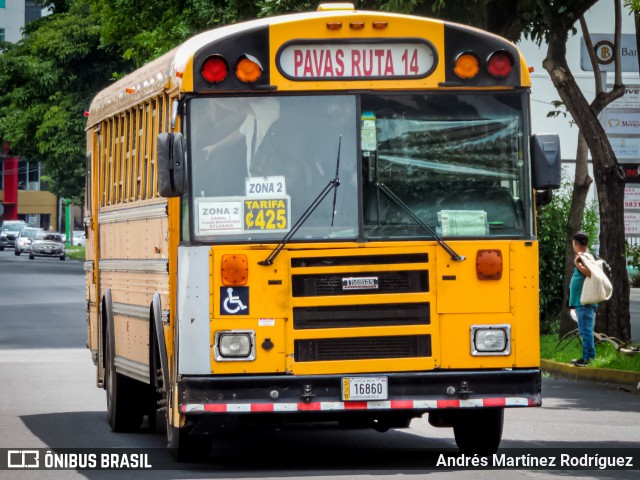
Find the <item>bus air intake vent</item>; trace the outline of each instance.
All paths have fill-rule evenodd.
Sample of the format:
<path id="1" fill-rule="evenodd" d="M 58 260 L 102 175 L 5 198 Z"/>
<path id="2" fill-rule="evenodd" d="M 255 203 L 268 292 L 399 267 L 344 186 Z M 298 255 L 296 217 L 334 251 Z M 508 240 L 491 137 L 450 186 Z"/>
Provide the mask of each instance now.
<path id="1" fill-rule="evenodd" d="M 386 336 L 305 340 L 295 340 L 294 357 L 296 362 L 333 361 L 350 360 L 431 357 L 431 335 L 409 335 L 405 336 Z"/>
<path id="2" fill-rule="evenodd" d="M 424 325 L 430 324 L 430 303 L 393 304 L 373 305 L 333 306 L 317 307 L 297 307 L 293 309 L 294 329 L 300 330 L 309 329 L 391 326 Z"/>
<path id="3" fill-rule="evenodd" d="M 294 297 L 330 296 L 345 295 L 363 295 L 397 293 L 417 293 L 429 291 L 428 270 L 416 270 L 412 271 L 400 271 L 370 272 L 355 274 L 346 273 L 326 274 L 292 275 L 292 288 Z M 343 279 L 350 277 L 366 277 L 370 279 L 375 278 L 375 286 L 353 289 L 345 289 Z"/>
<path id="4" fill-rule="evenodd" d="M 337 257 L 316 257 L 292 258 L 291 263 L 292 268 L 317 267 L 353 266 L 364 265 L 380 265 L 399 264 L 422 263 L 428 263 L 428 253 L 421 254 L 404 254 L 382 255 L 341 256 Z"/>

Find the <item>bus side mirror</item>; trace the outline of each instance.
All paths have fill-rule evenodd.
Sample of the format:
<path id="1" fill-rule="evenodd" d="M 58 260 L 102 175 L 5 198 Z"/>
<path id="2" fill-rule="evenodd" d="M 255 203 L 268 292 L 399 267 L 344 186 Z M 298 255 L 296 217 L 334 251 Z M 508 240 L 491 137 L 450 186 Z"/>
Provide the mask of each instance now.
<path id="1" fill-rule="evenodd" d="M 181 195 L 184 191 L 184 178 L 185 180 L 183 138 L 181 133 L 162 133 L 158 135 L 157 144 L 158 174 L 158 192 L 161 197 L 176 197 Z"/>
<path id="2" fill-rule="evenodd" d="M 556 134 L 537 134 L 532 136 L 531 146 L 532 166 L 532 178 L 533 188 L 537 190 L 547 190 L 558 189 L 561 185 L 561 157 L 559 136 Z"/>
<path id="3" fill-rule="evenodd" d="M 553 199 L 553 190 L 546 190 L 544 191 L 536 191 L 536 197 L 535 195 L 536 203 L 536 207 L 541 207 L 547 205 L 551 203 Z"/>

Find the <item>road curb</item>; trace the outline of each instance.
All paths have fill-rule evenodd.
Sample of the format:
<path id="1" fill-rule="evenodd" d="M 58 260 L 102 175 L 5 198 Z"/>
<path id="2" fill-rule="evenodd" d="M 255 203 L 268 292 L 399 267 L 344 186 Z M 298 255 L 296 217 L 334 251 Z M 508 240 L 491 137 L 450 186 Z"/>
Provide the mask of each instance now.
<path id="1" fill-rule="evenodd" d="M 625 371 L 599 368 L 585 367 L 576 367 L 570 364 L 541 359 L 541 370 L 555 376 L 575 380 L 584 380 L 622 385 L 636 389 L 640 388 L 640 372 Z"/>

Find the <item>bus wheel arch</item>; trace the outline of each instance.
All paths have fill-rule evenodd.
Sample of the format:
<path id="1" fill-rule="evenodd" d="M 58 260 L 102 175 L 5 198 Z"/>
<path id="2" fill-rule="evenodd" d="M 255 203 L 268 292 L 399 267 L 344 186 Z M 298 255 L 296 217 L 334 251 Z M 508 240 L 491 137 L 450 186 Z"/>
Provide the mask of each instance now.
<path id="1" fill-rule="evenodd" d="M 167 349 L 163 332 L 161 300 L 159 294 L 155 293 L 150 307 L 149 316 L 149 361 L 150 385 L 152 386 L 153 392 L 149 409 L 149 421 L 152 427 L 157 433 L 166 434 L 169 420 L 170 395 L 166 390 L 166 386 L 171 384 L 169 377 Z"/>

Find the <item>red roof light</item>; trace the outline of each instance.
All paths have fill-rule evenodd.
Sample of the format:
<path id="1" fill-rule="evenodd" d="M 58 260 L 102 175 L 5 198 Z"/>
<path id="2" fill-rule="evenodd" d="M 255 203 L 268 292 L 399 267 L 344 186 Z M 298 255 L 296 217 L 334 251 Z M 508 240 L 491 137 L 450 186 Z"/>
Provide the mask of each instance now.
<path id="1" fill-rule="evenodd" d="M 218 55 L 214 55 L 207 58 L 202 65 L 202 75 L 205 80 L 210 83 L 220 83 L 225 80 L 228 74 L 228 65 L 224 58 Z"/>
<path id="2" fill-rule="evenodd" d="M 510 74 L 513 67 L 513 57 L 507 51 L 497 51 L 490 56 L 488 62 L 487 70 L 490 75 L 495 78 L 506 78 Z"/>

